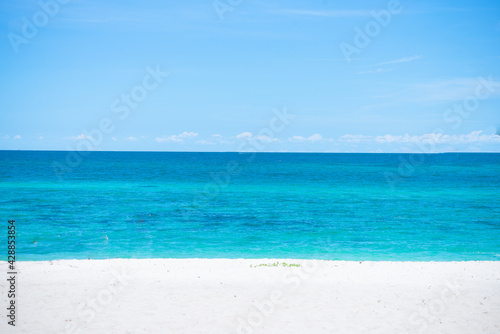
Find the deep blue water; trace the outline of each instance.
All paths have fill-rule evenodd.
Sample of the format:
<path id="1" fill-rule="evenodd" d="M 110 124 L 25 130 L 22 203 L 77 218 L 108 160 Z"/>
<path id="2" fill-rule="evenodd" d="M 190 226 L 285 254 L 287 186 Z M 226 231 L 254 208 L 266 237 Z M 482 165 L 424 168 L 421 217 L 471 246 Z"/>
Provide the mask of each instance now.
<path id="1" fill-rule="evenodd" d="M 17 233 L 17 260 L 35 260 L 105 258 L 304 258 L 354 260 L 409 260 L 438 261 L 461 260 L 500 260 L 500 154 L 341 154 L 259 153 L 255 155 L 232 153 L 132 152 L 94 152 L 84 157 L 79 154 L 64 152 L 0 151 L 0 234 L 7 236 L 7 221 L 15 218 Z M 5 244 L 1 259 L 6 259 L 7 248 Z"/>

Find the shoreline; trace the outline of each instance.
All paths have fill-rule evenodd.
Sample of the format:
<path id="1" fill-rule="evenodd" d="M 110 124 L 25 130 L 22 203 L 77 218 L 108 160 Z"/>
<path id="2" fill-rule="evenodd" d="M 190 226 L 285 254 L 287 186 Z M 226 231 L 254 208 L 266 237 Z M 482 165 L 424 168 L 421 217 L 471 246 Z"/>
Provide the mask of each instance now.
<path id="1" fill-rule="evenodd" d="M 306 261 L 335 262 L 361 262 L 366 263 L 370 262 L 377 263 L 384 263 L 388 262 L 393 263 L 464 263 L 469 262 L 473 263 L 484 262 L 500 263 L 500 257 L 496 257 L 496 259 L 454 259 L 436 259 L 426 260 L 418 259 L 414 260 L 402 259 L 379 259 L 331 259 L 309 258 L 300 258 L 278 257 L 273 258 L 269 257 L 250 258 L 244 257 L 161 257 L 141 257 L 137 258 L 115 257 L 111 257 L 109 258 L 63 258 L 59 259 L 25 260 L 24 259 L 20 260 L 16 259 L 16 263 L 27 263 L 50 262 L 73 261 L 114 261 L 118 260 L 129 261 L 157 261 L 170 260 L 175 261 L 179 260 L 188 261 L 192 260 L 209 261 L 217 261 L 221 260 L 234 261 L 260 261 L 264 260 L 295 261 Z M 0 260 L 0 264 L 5 263 L 8 261 Z"/>
<path id="2" fill-rule="evenodd" d="M 444 262 L 382 261 L 340 261 L 285 259 L 107 259 L 93 260 L 17 261 L 18 322 L 14 330 L 4 321 L 0 325 L 0 332 L 5 327 L 8 333 L 147 333 L 329 333 L 333 332 L 408 333 L 450 332 L 457 333 L 494 333 L 500 330 L 500 261 L 448 261 Z M 7 305 L 6 282 L 4 278 L 0 282 L 2 305 Z M 1 261 L 0 270 L 6 276 L 7 262 Z M 277 262 L 300 266 L 266 266 Z"/>

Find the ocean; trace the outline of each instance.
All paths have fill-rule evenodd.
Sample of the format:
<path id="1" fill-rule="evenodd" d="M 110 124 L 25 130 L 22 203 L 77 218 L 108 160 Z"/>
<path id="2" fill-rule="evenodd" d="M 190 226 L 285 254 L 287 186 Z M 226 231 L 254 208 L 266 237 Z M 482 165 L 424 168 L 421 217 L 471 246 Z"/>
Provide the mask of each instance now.
<path id="1" fill-rule="evenodd" d="M 500 260 L 500 154 L 487 153 L 409 154 L 264 153 L 120 152 L 93 152 L 85 155 L 77 152 L 47 151 L 0 151 L 0 232 L 7 241 L 8 220 L 16 220 L 16 261 L 34 261 L 64 259 L 149 258 L 284 258 L 333 260 L 436 261 Z M 7 242 L 1 253 L 1 260 L 7 260 Z"/>

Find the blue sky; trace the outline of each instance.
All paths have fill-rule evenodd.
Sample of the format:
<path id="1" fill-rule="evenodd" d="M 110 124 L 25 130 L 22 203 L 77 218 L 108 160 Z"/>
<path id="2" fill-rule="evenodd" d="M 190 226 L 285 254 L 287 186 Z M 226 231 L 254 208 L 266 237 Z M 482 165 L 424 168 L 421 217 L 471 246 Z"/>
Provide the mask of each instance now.
<path id="1" fill-rule="evenodd" d="M 245 145 L 259 151 L 315 152 L 397 152 L 500 151 L 500 63 L 500 4 L 497 0 L 459 1 L 349 1 L 315 0 L 303 1 L 197 0 L 188 2 L 149 0 L 136 1 L 21 0 L 0 2 L 0 70 L 2 74 L 0 85 L 0 149 L 199 151 L 238 151 Z"/>

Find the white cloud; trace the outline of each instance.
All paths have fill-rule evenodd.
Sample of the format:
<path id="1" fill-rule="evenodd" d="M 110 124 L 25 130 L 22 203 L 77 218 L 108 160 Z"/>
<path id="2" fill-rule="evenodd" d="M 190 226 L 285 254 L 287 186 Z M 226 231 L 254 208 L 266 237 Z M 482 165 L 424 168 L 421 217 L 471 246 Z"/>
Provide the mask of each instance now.
<path id="1" fill-rule="evenodd" d="M 138 141 L 138 138 L 131 136 L 127 138 L 129 141 Z"/>
<path id="2" fill-rule="evenodd" d="M 482 133 L 482 131 L 475 131 L 471 133 L 466 135 L 457 136 L 458 141 L 471 142 L 500 142 L 500 136 L 496 134 L 492 134 L 488 135 Z M 451 136 L 454 137 L 456 136 Z M 456 138 L 451 138 L 454 139 Z"/>
<path id="3" fill-rule="evenodd" d="M 420 135 L 415 135 L 411 136 L 407 134 L 394 136 L 394 135 L 375 136 L 374 140 L 379 143 L 416 143 L 431 142 L 439 144 L 445 143 L 449 144 L 470 143 L 479 143 L 500 142 L 500 136 L 493 134 L 487 135 L 480 131 L 474 131 L 468 134 L 456 135 L 449 135 L 438 133 L 431 133 Z"/>
<path id="4" fill-rule="evenodd" d="M 207 140 L 199 140 L 195 142 L 198 144 L 205 145 L 215 145 L 215 143 Z"/>
<path id="5" fill-rule="evenodd" d="M 12 139 L 19 140 L 23 138 L 19 135 L 17 135 Z"/>
<path id="6" fill-rule="evenodd" d="M 272 138 L 266 135 L 254 135 L 250 132 L 244 132 L 239 134 L 235 137 L 238 139 L 251 140 L 251 139 L 256 140 L 262 143 L 268 143 L 275 142 L 279 142 L 279 139 L 275 138 Z"/>
<path id="7" fill-rule="evenodd" d="M 239 134 L 235 137 L 239 139 L 246 138 L 248 139 L 253 137 L 253 134 L 250 132 L 244 132 Z"/>
<path id="8" fill-rule="evenodd" d="M 181 142 L 184 140 L 176 138 L 175 136 L 171 136 L 167 137 L 163 136 L 165 137 L 157 137 L 156 136 L 155 141 L 159 143 L 166 142 Z"/>
<path id="9" fill-rule="evenodd" d="M 193 132 L 184 132 L 180 134 L 175 136 L 177 138 L 183 139 L 188 138 L 194 138 L 198 136 L 200 134 Z"/>
<path id="10" fill-rule="evenodd" d="M 297 136 L 293 136 L 288 139 L 289 142 L 309 142 L 311 143 L 321 141 L 323 140 L 323 137 L 319 134 L 314 134 L 309 137 Z"/>
<path id="11" fill-rule="evenodd" d="M 375 74 L 389 72 L 395 70 L 392 68 L 393 69 L 388 69 L 378 68 L 374 70 L 360 71 L 356 73 L 361 74 Z"/>
<path id="12" fill-rule="evenodd" d="M 255 136 L 255 139 L 261 141 L 259 142 L 268 143 L 275 142 L 279 142 L 279 139 L 275 138 L 269 138 L 271 137 L 264 135 L 260 135 L 262 136 Z"/>
<path id="13" fill-rule="evenodd" d="M 288 139 L 289 142 L 298 142 L 307 141 L 307 139 L 305 137 L 301 136 L 293 136 Z"/>
<path id="14" fill-rule="evenodd" d="M 157 143 L 161 143 L 167 141 L 168 141 L 167 137 L 156 137 L 155 140 Z"/>
<path id="15" fill-rule="evenodd" d="M 310 10 L 290 9 L 285 9 L 278 12 L 280 14 L 286 14 L 307 16 L 326 17 L 350 17 L 369 16 L 371 11 L 365 10 L 339 10 L 317 11 Z"/>
<path id="16" fill-rule="evenodd" d="M 414 61 L 422 58 L 422 55 L 415 55 L 413 56 L 400 58 L 398 59 L 380 63 L 376 64 L 376 66 L 385 65 L 389 64 L 402 63 Z"/>
<path id="17" fill-rule="evenodd" d="M 419 135 L 411 135 L 407 134 L 403 135 L 391 135 L 389 134 L 376 136 L 356 135 L 347 134 L 340 137 L 338 142 L 357 143 L 374 143 L 391 145 L 392 144 L 406 144 L 409 152 L 411 147 L 415 148 L 419 144 L 426 144 L 430 143 L 437 144 L 461 144 L 484 143 L 500 143 L 500 136 L 495 134 L 484 134 L 483 131 L 474 131 L 468 134 L 454 135 L 450 135 L 439 133 L 430 133 Z"/>
<path id="18" fill-rule="evenodd" d="M 184 141 L 184 139 L 194 138 L 198 136 L 200 134 L 193 132 L 183 132 L 183 133 L 176 135 L 166 136 L 160 137 L 156 137 L 155 141 L 159 143 L 164 142 L 177 142 L 179 143 Z"/>
<path id="19" fill-rule="evenodd" d="M 357 143 L 370 140 L 372 138 L 371 136 L 359 135 L 353 135 L 347 134 L 340 137 L 340 141 L 343 141 L 351 143 Z"/>
<path id="20" fill-rule="evenodd" d="M 43 136 L 39 136 L 38 140 L 43 140 L 45 138 Z"/>
<path id="21" fill-rule="evenodd" d="M 82 134 L 75 136 L 70 137 L 66 137 L 66 139 L 73 140 L 80 140 L 91 139 L 91 137 L 89 136 L 85 136 L 82 132 Z"/>
<path id="22" fill-rule="evenodd" d="M 112 141 L 117 141 L 117 138 L 116 137 L 112 137 Z"/>
<path id="23" fill-rule="evenodd" d="M 388 143 L 400 140 L 401 138 L 401 136 L 385 135 L 383 136 L 377 136 L 375 140 L 380 143 Z"/>
<path id="24" fill-rule="evenodd" d="M 319 134 L 314 134 L 312 135 L 307 139 L 312 142 L 320 141 L 324 138 Z"/>
<path id="25" fill-rule="evenodd" d="M 207 142 L 219 143 L 228 143 L 222 135 L 218 134 L 212 134 Z"/>

